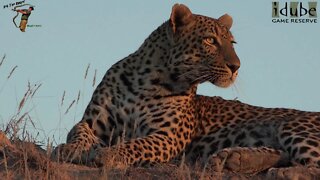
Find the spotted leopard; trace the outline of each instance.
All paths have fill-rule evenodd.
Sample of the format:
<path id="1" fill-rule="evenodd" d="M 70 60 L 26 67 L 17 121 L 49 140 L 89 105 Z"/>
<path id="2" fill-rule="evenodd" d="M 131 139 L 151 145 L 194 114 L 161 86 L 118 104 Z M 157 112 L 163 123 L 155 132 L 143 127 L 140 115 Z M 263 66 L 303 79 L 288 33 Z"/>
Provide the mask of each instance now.
<path id="1" fill-rule="evenodd" d="M 168 162 L 185 152 L 187 160 L 192 162 L 198 159 L 207 160 L 213 154 L 218 154 L 222 152 L 239 153 L 248 151 L 260 155 L 264 153 L 277 155 L 283 152 L 289 154 L 291 161 L 318 167 L 320 166 L 320 113 L 305 112 L 288 109 L 270 109 L 251 106 L 237 101 L 229 101 L 216 97 L 201 96 L 196 94 L 197 86 L 201 83 L 208 81 L 219 87 L 228 87 L 235 81 L 240 65 L 239 59 L 235 52 L 233 45 L 235 41 L 230 31 L 232 24 L 232 18 L 226 14 L 217 19 L 194 14 L 185 5 L 177 4 L 173 6 L 170 18 L 153 32 L 144 42 L 138 50 L 115 64 L 109 69 L 96 89 L 81 121 L 74 126 L 67 136 L 67 143 L 59 145 L 52 154 L 52 158 L 70 162 L 101 165 L 108 165 L 112 161 L 114 166 L 125 166 Z M 266 168 L 275 165 L 280 158 L 275 158 Z M 232 147 L 243 147 L 242 149 L 236 148 L 234 152 Z M 232 148 L 227 151 L 223 148 Z"/>
<path id="2" fill-rule="evenodd" d="M 213 154 L 217 154 L 226 152 L 230 154 L 224 157 L 224 160 L 228 160 L 228 158 L 233 156 L 233 153 L 239 153 L 238 159 L 231 159 L 230 163 L 234 166 L 234 164 L 239 165 L 237 168 L 233 167 L 230 169 L 235 170 L 243 164 L 248 169 L 240 169 L 239 172 L 259 172 L 274 166 L 283 166 L 300 165 L 318 168 L 320 167 L 320 112 L 309 112 L 292 109 L 278 108 L 266 108 L 249 105 L 236 100 L 225 100 L 220 97 L 212 97 L 197 95 L 196 98 L 197 115 L 201 121 L 203 127 L 201 132 L 198 136 L 193 138 L 191 143 L 187 149 L 187 160 L 192 161 L 199 159 L 206 160 Z"/>

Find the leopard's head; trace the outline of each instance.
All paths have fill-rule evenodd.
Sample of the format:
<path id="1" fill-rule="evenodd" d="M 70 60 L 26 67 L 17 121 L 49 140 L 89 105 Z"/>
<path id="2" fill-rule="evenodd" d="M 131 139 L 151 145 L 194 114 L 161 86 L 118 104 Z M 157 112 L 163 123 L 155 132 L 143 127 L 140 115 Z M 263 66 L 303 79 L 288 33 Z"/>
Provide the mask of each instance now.
<path id="1" fill-rule="evenodd" d="M 168 63 L 172 69 L 177 75 L 177 80 L 181 80 L 188 81 L 192 84 L 198 84 L 208 81 L 220 87 L 228 87 L 234 82 L 237 76 L 240 65 L 240 61 L 234 49 L 233 45 L 235 41 L 230 31 L 232 24 L 232 18 L 226 14 L 217 19 L 212 18 L 200 15 L 193 14 L 186 5 L 177 4 L 173 6 L 169 22 L 168 21 L 167 35 L 171 43 L 170 56 Z"/>

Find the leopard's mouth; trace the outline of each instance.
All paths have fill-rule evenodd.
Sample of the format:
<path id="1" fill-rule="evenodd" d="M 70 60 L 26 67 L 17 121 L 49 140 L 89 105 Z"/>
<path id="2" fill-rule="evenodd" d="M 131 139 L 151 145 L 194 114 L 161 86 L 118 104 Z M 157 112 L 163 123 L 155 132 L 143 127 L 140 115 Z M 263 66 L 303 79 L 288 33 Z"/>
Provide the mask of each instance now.
<path id="1" fill-rule="evenodd" d="M 209 82 L 219 87 L 226 88 L 233 84 L 238 76 L 238 70 L 237 70 L 232 71 L 228 66 L 222 67 L 224 66 L 220 66 L 218 67 L 210 68 L 205 68 L 200 71 L 199 69 L 196 78 L 193 77 L 189 79 L 192 83 L 193 84 L 200 84 L 205 82 Z"/>
<path id="2" fill-rule="evenodd" d="M 235 81 L 238 75 L 238 71 L 233 72 L 235 73 L 229 72 L 231 73 L 216 76 L 215 78 L 212 78 L 208 81 L 215 85 L 219 87 L 226 88 L 233 84 Z"/>

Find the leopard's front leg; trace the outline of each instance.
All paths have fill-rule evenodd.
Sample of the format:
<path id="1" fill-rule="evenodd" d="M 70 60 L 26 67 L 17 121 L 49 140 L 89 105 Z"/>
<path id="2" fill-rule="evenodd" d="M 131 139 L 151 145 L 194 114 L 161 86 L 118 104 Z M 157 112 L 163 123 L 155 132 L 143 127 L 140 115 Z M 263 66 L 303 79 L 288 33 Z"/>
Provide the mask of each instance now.
<path id="1" fill-rule="evenodd" d="M 70 162 L 78 164 L 87 164 L 89 155 L 89 151 L 91 147 L 97 145 L 101 145 L 102 142 L 94 135 L 88 123 L 84 122 L 78 122 L 80 123 L 76 124 L 68 134 L 67 143 L 63 144 L 61 144 L 55 148 L 51 155 L 51 158 L 56 161 L 63 162 Z"/>
<path id="2" fill-rule="evenodd" d="M 100 136 L 103 135 L 108 136 L 109 132 L 107 128 L 106 131 L 101 131 L 98 127 L 98 120 L 102 125 L 106 120 L 109 115 L 98 105 L 89 105 L 87 109 L 82 120 L 73 127 L 68 134 L 66 143 L 58 145 L 54 150 L 51 155 L 51 159 L 61 162 L 70 162 L 78 164 L 87 164 L 90 150 L 94 146 L 105 146 L 105 142 L 103 140 Z"/>
<path id="3" fill-rule="evenodd" d="M 93 165 L 100 166 L 105 166 L 119 168 L 125 168 L 131 165 L 141 165 L 159 163 L 168 162 L 180 152 L 182 148 L 181 148 L 176 139 L 163 134 L 163 133 L 167 133 L 162 131 L 161 133 L 155 133 L 151 135 L 141 138 L 133 139 L 124 143 L 110 147 L 103 148 L 99 148 L 96 150 L 91 152 L 90 156 L 93 160 Z"/>

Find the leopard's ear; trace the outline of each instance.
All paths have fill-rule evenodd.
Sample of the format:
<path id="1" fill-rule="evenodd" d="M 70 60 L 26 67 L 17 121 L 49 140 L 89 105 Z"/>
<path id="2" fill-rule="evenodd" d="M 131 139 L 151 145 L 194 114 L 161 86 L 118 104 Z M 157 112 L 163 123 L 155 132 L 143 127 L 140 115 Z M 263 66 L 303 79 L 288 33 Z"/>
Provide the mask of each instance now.
<path id="1" fill-rule="evenodd" d="M 182 4 L 175 4 L 172 8 L 172 10 L 170 18 L 170 25 L 172 29 L 173 33 L 177 33 L 176 32 L 178 29 L 187 25 L 191 22 L 192 22 L 193 18 L 193 17 L 192 13 L 188 7 Z"/>
<path id="2" fill-rule="evenodd" d="M 221 24 L 225 26 L 230 30 L 232 26 L 233 22 L 233 20 L 231 16 L 227 14 L 225 14 L 218 19 L 221 23 Z"/>

